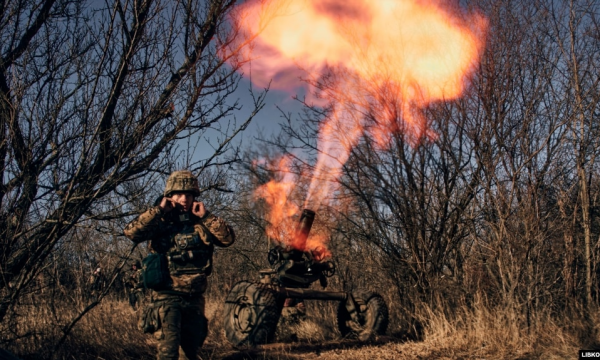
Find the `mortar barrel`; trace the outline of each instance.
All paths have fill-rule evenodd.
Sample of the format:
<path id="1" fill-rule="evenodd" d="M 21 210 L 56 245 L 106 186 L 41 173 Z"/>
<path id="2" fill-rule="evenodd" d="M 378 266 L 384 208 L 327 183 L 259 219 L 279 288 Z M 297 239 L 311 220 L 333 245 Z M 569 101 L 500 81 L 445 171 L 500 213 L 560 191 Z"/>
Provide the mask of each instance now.
<path id="1" fill-rule="evenodd" d="M 304 250 L 306 242 L 314 221 L 316 212 L 308 209 L 304 209 L 299 220 L 298 225 L 296 231 L 296 242 L 300 247 L 301 250 Z"/>

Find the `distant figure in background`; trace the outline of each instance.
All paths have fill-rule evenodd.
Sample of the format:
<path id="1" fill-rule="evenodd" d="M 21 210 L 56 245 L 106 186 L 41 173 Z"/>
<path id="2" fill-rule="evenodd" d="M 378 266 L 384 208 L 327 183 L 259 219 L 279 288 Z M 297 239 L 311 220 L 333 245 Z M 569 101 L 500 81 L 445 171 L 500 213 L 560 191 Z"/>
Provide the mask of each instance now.
<path id="1" fill-rule="evenodd" d="M 140 262 L 136 260 L 132 263 L 129 276 L 127 277 L 126 287 L 128 291 L 129 303 L 133 310 L 137 310 L 140 306 L 142 302 L 144 297 L 143 288 L 143 284 L 141 281 L 141 266 Z"/>
<path id="2" fill-rule="evenodd" d="M 100 267 L 98 267 L 92 274 L 90 278 L 89 283 L 92 297 L 98 296 L 104 287 L 104 277 L 102 271 Z"/>

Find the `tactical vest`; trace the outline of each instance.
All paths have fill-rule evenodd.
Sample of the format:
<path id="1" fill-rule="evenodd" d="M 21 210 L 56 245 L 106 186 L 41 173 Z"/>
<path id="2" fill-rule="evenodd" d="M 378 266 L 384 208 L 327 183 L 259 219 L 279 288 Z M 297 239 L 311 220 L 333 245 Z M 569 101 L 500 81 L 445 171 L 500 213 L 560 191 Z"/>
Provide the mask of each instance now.
<path id="1" fill-rule="evenodd" d="M 166 252 L 169 271 L 171 276 L 201 274 L 208 276 L 212 270 L 212 259 L 214 248 L 212 241 L 212 235 L 201 225 L 187 221 L 178 226 L 178 231 L 172 233 L 169 240 L 170 247 Z"/>

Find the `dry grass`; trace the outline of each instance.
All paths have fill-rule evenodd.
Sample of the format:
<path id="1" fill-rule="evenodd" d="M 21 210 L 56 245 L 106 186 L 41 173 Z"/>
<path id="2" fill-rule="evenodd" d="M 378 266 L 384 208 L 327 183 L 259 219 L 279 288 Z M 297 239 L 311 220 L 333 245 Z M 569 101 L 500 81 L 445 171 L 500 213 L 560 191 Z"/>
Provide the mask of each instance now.
<path id="1" fill-rule="evenodd" d="M 529 328 L 523 327 L 524 320 L 516 313 L 507 309 L 489 309 L 482 305 L 467 308 L 453 309 L 451 319 L 442 312 L 423 308 L 418 315 L 425 322 L 424 339 L 418 342 L 404 342 L 393 336 L 381 337 L 368 343 L 356 341 L 340 340 L 334 321 L 334 304 L 319 302 L 308 302 L 307 316 L 303 318 L 284 317 L 279 325 L 276 339 L 277 343 L 253 349 L 236 349 L 228 344 L 222 329 L 222 299 L 210 299 L 207 303 L 206 313 L 209 320 L 209 334 L 201 355 L 203 359 L 428 359 L 569 359 L 577 356 L 577 350 L 581 347 L 577 331 L 582 328 L 581 321 L 573 317 L 560 324 L 548 316 L 538 315 Z M 155 343 L 152 336 L 142 334 L 136 327 L 137 317 L 124 300 L 106 299 L 79 322 L 54 358 L 59 359 L 154 359 Z M 19 311 L 21 318 L 13 332 L 32 335 L 10 342 L 9 349 L 26 360 L 48 358 L 51 347 L 61 335 L 61 326 L 78 311 L 64 302 L 53 304 L 22 305 Z M 391 334 L 398 330 L 391 324 Z M 4 335 L 8 329 L 2 329 Z"/>
<path id="2" fill-rule="evenodd" d="M 530 327 L 523 326 L 527 322 L 515 312 L 509 309 L 490 309 L 480 305 L 470 309 L 464 307 L 456 309 L 452 319 L 448 319 L 441 311 L 436 312 L 429 310 L 424 311 L 428 324 L 426 328 L 424 345 L 436 350 L 439 354 L 452 359 L 466 358 L 473 359 L 569 359 L 577 356 L 577 351 L 580 347 L 574 334 L 567 333 L 564 327 L 559 326 L 555 320 L 545 315 L 538 315 L 536 319 L 532 319 Z"/>
<path id="3" fill-rule="evenodd" d="M 154 358 L 152 348 L 148 346 L 146 336 L 136 329 L 136 314 L 125 301 L 106 298 L 79 321 L 73 329 L 63 345 L 54 356 L 58 359 L 150 359 Z M 3 333 L 31 334 L 15 341 L 10 344 L 10 349 L 24 359 L 39 359 L 48 358 L 53 349 L 53 345 L 63 336 L 62 328 L 83 309 L 83 305 L 64 301 L 55 303 L 47 302 L 20 306 L 17 311 L 20 315 L 17 325 L 10 329 L 2 329 Z"/>

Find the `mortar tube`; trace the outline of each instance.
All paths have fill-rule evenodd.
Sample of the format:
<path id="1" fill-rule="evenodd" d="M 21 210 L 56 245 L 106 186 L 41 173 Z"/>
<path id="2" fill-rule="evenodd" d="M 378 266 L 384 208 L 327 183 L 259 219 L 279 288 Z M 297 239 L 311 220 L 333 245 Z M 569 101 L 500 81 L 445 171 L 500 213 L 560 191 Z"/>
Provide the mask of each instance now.
<path id="1" fill-rule="evenodd" d="M 305 246 L 306 248 L 306 242 L 314 221 L 316 213 L 309 209 L 304 209 L 299 220 L 296 230 L 294 242 L 298 246 L 297 249 L 302 251 L 306 251 Z"/>

